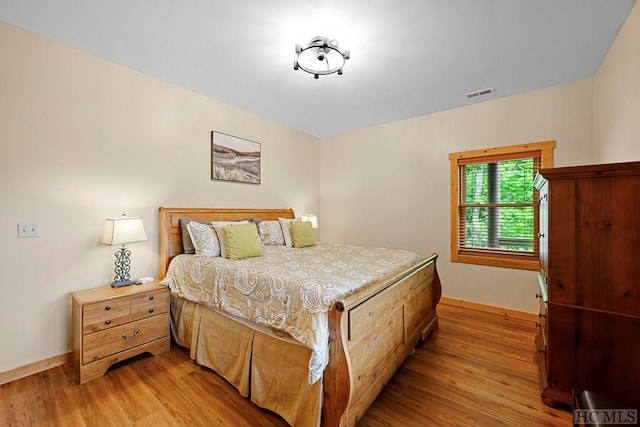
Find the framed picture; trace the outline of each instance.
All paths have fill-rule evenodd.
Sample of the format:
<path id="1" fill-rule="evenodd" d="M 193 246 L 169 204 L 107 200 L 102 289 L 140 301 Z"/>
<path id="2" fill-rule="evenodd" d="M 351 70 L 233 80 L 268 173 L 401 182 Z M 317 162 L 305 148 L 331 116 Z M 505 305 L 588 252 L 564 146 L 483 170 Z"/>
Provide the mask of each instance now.
<path id="1" fill-rule="evenodd" d="M 261 176 L 261 147 L 260 143 L 236 137 L 223 133 L 211 131 L 211 180 L 217 180 L 232 181 L 245 183 L 260 184 Z"/>

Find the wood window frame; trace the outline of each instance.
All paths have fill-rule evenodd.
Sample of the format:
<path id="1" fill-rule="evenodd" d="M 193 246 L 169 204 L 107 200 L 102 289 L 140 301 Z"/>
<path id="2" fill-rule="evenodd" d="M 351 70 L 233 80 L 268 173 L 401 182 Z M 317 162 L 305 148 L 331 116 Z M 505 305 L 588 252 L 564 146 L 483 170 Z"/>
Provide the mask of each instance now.
<path id="1" fill-rule="evenodd" d="M 450 249 L 451 261 L 456 262 L 508 268 L 531 270 L 540 270 L 537 248 L 534 256 L 525 256 L 486 251 L 478 251 L 478 253 L 461 253 L 459 249 L 459 226 L 458 211 L 460 199 L 459 190 L 459 179 L 458 172 L 461 164 L 478 163 L 485 163 L 492 160 L 499 161 L 516 157 L 521 154 L 526 155 L 532 153 L 538 153 L 540 157 L 540 169 L 553 167 L 553 151 L 557 141 L 543 141 L 530 143 L 451 153 L 449 154 L 451 191 L 450 206 L 450 228 L 451 236 L 450 241 L 451 245 Z M 535 227 L 538 228 L 538 211 L 536 207 L 534 215 Z M 539 202 L 534 194 L 537 208 Z"/>

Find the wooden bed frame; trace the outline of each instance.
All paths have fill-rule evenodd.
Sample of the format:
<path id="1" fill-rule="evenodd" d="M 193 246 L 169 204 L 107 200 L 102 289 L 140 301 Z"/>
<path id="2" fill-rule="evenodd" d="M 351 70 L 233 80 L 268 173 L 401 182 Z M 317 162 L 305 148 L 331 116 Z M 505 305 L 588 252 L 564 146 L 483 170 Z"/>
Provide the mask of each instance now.
<path id="1" fill-rule="evenodd" d="M 336 303 L 329 313 L 330 342 L 329 363 L 323 374 L 323 389 L 322 426 L 352 426 L 356 424 L 391 377 L 417 344 L 439 326 L 436 308 L 441 296 L 441 286 L 436 267 L 437 254 L 432 254 L 398 274 L 384 279 Z M 160 278 L 164 278 L 171 258 L 183 252 L 181 230 L 179 222 L 181 218 L 214 221 L 241 220 L 256 217 L 266 220 L 295 217 L 292 209 L 161 208 L 160 212 Z"/>

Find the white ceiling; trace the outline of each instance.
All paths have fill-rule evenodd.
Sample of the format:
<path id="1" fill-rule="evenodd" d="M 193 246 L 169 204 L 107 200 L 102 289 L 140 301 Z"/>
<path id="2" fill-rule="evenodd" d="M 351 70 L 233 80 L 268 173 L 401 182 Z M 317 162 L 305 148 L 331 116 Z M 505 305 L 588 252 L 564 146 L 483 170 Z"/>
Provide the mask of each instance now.
<path id="1" fill-rule="evenodd" d="M 569 82 L 594 76 L 636 0 L 315 0 L 232 0 L 0 0 L 0 19 L 276 121 L 319 137 L 323 137 L 384 123 Z M 300 70 L 292 70 L 295 43 L 305 44 L 318 34 L 339 40 L 340 47 L 352 51 L 341 75 L 322 76 L 317 80 Z M 469 101 L 464 93 L 492 87 L 495 93 Z"/>

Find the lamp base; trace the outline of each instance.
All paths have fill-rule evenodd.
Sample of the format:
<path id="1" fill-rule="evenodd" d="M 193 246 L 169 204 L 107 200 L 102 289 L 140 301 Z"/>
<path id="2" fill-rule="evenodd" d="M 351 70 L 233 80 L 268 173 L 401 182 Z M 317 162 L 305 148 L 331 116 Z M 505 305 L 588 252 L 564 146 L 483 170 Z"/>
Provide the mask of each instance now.
<path id="1" fill-rule="evenodd" d="M 134 282 L 130 280 L 123 280 L 125 281 L 120 281 L 112 283 L 111 286 L 111 287 L 116 288 L 132 285 L 134 284 Z"/>

